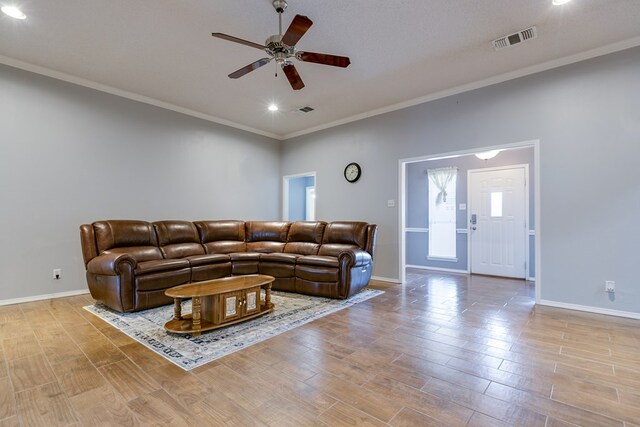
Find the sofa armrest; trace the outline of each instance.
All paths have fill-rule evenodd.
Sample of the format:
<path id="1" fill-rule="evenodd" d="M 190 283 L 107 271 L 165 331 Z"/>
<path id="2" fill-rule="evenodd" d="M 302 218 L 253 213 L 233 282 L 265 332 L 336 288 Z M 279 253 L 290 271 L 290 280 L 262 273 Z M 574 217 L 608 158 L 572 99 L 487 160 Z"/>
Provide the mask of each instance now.
<path id="1" fill-rule="evenodd" d="M 137 264 L 136 260 L 128 254 L 121 254 L 111 253 L 109 254 L 102 254 L 92 259 L 87 265 L 87 272 L 99 275 L 107 275 L 116 276 L 125 271 L 131 271 L 136 268 Z"/>
<path id="2" fill-rule="evenodd" d="M 348 268 L 352 268 L 371 264 L 372 260 L 371 255 L 367 251 L 358 249 L 348 250 L 340 252 L 338 256 L 339 261 L 340 265 Z"/>

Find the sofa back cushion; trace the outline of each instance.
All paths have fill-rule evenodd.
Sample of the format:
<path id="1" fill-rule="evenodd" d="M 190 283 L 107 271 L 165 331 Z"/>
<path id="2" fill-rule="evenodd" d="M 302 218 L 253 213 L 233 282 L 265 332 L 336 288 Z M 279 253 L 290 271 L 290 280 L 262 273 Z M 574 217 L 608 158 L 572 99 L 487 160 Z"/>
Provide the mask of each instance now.
<path id="1" fill-rule="evenodd" d="M 284 252 L 305 255 L 317 255 L 323 236 L 324 231 L 326 226 L 326 222 L 318 221 L 299 221 L 297 222 L 293 222 L 290 227 Z"/>
<path id="2" fill-rule="evenodd" d="M 251 221 L 245 223 L 245 227 L 247 247 L 247 252 L 283 252 L 285 246 L 290 225 L 290 222 L 266 221 Z"/>
<path id="3" fill-rule="evenodd" d="M 245 235 L 245 224 L 243 221 L 231 220 L 217 220 L 215 221 L 197 221 L 194 223 L 198 230 L 200 241 L 203 245 L 207 253 L 214 254 L 222 253 L 223 254 L 239 252 L 246 252 Z"/>
<path id="4" fill-rule="evenodd" d="M 169 220 L 157 221 L 153 223 L 156 233 L 159 246 L 164 258 L 171 259 L 184 258 L 189 256 L 206 254 L 204 248 L 200 243 L 198 231 L 194 224 L 188 221 Z"/>
<path id="5" fill-rule="evenodd" d="M 128 253 L 139 262 L 162 259 L 162 255 L 157 243 L 155 231 L 152 224 L 146 221 L 130 220 L 109 220 L 107 221 L 98 221 L 93 223 L 97 249 L 99 254 L 108 253 Z"/>
<path id="6" fill-rule="evenodd" d="M 366 249 L 368 224 L 364 222 L 339 221 L 341 222 L 332 222 L 327 225 L 324 232 L 322 243 L 317 255 L 326 256 L 336 256 L 341 252 L 345 250 L 356 249 Z"/>

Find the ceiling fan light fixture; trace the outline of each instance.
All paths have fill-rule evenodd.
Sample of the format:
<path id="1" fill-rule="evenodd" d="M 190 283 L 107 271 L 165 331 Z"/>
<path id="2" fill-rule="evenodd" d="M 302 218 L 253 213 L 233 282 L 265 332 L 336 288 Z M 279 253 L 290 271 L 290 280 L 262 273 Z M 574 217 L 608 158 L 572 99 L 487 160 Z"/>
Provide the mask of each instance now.
<path id="1" fill-rule="evenodd" d="M 26 16 L 21 10 L 14 6 L 10 6 L 6 5 L 0 8 L 1 11 L 7 15 L 13 18 L 22 20 L 26 19 Z"/>
<path id="2" fill-rule="evenodd" d="M 570 2 L 572 0 L 552 0 L 552 4 L 556 6 L 563 5 Z"/>
<path id="3" fill-rule="evenodd" d="M 497 156 L 501 150 L 491 150 L 486 152 L 476 153 L 475 156 L 479 159 L 484 160 L 488 160 Z"/>

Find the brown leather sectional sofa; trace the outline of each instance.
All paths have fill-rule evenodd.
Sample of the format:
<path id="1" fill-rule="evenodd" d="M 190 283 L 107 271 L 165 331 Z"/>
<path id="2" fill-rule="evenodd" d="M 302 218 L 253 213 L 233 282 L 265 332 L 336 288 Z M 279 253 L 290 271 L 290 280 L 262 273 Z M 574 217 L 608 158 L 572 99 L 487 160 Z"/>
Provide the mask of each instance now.
<path id="1" fill-rule="evenodd" d="M 172 303 L 172 299 L 163 295 L 166 289 L 178 285 L 234 275 L 263 274 L 274 276 L 273 289 L 334 298 L 347 298 L 368 285 L 372 271 L 372 259 L 376 242 L 377 226 L 363 222 L 281 222 L 222 220 L 189 222 L 176 220 L 151 222 L 132 220 L 106 220 L 80 226 L 82 248 L 88 285 L 93 298 L 120 312 L 130 312 Z"/>

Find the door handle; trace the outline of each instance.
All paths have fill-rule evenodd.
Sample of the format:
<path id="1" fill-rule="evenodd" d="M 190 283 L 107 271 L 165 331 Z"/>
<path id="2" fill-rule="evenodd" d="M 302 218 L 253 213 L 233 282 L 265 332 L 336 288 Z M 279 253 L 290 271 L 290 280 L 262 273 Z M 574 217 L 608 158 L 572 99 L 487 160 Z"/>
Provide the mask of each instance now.
<path id="1" fill-rule="evenodd" d="M 475 225 L 474 227 L 471 227 L 471 230 L 475 231 L 476 229 Z"/>

